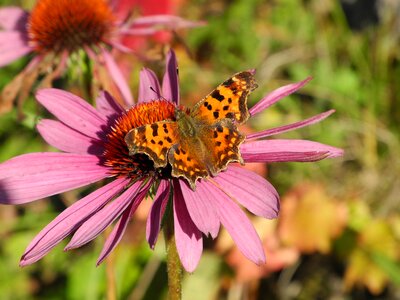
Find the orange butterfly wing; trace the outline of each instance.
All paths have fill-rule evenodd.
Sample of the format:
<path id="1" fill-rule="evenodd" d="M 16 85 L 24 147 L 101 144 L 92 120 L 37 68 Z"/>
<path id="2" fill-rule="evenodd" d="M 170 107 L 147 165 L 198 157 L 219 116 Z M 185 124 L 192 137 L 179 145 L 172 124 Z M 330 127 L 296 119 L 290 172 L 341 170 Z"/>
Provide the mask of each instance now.
<path id="1" fill-rule="evenodd" d="M 172 176 L 177 177 L 185 177 L 194 191 L 196 182 L 199 178 L 206 178 L 210 175 L 215 176 L 222 170 L 226 169 L 229 162 L 243 162 L 240 153 L 239 146 L 244 140 L 244 136 L 238 132 L 235 124 L 229 119 L 225 119 L 220 121 L 215 125 L 199 127 L 196 135 L 187 139 L 180 138 L 178 143 L 172 147 L 168 155 L 168 160 L 172 167 Z"/>
<path id="2" fill-rule="evenodd" d="M 135 128 L 129 131 L 125 137 L 125 141 L 128 147 L 130 155 L 141 153 L 147 154 L 153 161 L 156 168 L 167 166 L 168 151 L 173 145 L 177 143 L 177 125 L 175 121 L 170 121 L 161 121 Z"/>
<path id="3" fill-rule="evenodd" d="M 191 116 L 209 124 L 213 124 L 217 121 L 226 118 L 233 119 L 240 124 L 245 122 L 249 118 L 249 114 L 247 106 L 247 100 L 249 93 L 257 87 L 254 77 L 253 72 L 249 71 L 245 71 L 236 74 L 221 84 L 212 92 L 194 106 L 191 113 Z"/>
<path id="4" fill-rule="evenodd" d="M 172 167 L 172 176 L 177 177 L 184 177 L 189 183 L 192 189 L 195 190 L 195 184 L 198 178 L 206 178 L 209 174 L 207 166 L 207 160 L 203 158 L 204 154 L 203 149 L 199 149 L 200 144 L 190 141 L 181 140 L 179 144 L 174 145 L 169 152 L 168 159 Z"/>

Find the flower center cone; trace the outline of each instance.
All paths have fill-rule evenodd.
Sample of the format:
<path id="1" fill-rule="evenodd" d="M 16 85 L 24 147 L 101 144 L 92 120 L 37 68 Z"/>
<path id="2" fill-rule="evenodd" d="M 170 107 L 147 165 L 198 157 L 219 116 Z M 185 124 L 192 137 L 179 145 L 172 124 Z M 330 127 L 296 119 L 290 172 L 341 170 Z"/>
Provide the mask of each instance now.
<path id="1" fill-rule="evenodd" d="M 90 46 L 98 44 L 105 41 L 108 36 L 112 33 L 114 26 L 115 18 L 108 4 L 103 0 L 39 0 L 31 13 L 28 25 L 28 31 L 30 42 L 37 52 L 60 52 L 66 50 L 71 52 L 85 46 Z"/>
<path id="2" fill-rule="evenodd" d="M 176 106 L 171 102 L 164 100 L 150 101 L 152 102 L 142 103 L 134 106 L 123 115 L 115 121 L 104 145 L 105 149 L 103 156 L 104 160 L 103 164 L 111 168 L 113 176 L 121 176 L 135 178 L 141 177 L 156 172 L 152 162 L 146 154 L 136 154 L 130 157 L 128 148 L 124 138 L 130 130 L 148 124 L 152 124 L 159 121 L 168 120 L 173 120 Z M 169 167 L 164 170 L 158 170 L 161 177 L 170 175 Z"/>

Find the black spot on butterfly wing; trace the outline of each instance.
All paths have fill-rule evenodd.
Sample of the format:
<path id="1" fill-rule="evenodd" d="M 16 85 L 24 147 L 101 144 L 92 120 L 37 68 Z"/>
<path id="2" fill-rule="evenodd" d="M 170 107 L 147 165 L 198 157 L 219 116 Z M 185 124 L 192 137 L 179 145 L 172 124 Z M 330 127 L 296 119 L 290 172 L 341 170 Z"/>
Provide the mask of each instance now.
<path id="1" fill-rule="evenodd" d="M 152 125 L 151 123 L 152 135 L 155 137 L 159 136 L 158 135 L 158 124 L 154 123 Z"/>
<path id="2" fill-rule="evenodd" d="M 219 90 L 217 89 L 215 90 L 211 93 L 211 96 L 219 101 L 222 101 L 226 98 L 222 95 L 221 95 Z"/>

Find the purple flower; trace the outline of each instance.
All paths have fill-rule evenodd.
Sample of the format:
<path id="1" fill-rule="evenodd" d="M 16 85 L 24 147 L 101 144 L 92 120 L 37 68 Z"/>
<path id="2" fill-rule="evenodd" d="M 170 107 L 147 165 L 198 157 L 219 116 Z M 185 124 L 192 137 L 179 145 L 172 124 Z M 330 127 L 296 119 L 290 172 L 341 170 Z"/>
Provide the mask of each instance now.
<path id="1" fill-rule="evenodd" d="M 203 248 L 203 235 L 217 236 L 221 224 L 226 228 L 241 251 L 247 258 L 258 264 L 266 262 L 261 242 L 253 226 L 238 204 L 243 206 L 256 215 L 271 219 L 277 217 L 279 209 L 279 197 L 274 187 L 264 178 L 241 167 L 231 166 L 214 177 L 198 181 L 194 192 L 185 179 L 172 178 L 170 169 L 154 170 L 152 162 L 146 154 L 130 155 L 123 138 L 132 128 L 173 117 L 175 107 L 179 104 L 179 89 L 176 58 L 172 51 L 168 54 L 166 72 L 161 86 L 152 70 L 144 69 L 140 75 L 139 103 L 126 111 L 105 92 L 97 100 L 97 110 L 78 97 L 67 92 L 55 89 L 40 90 L 36 96 L 39 102 L 49 110 L 58 120 L 42 120 L 38 125 L 38 130 L 47 143 L 59 149 L 65 153 L 34 153 L 19 156 L 0 164 L 0 202 L 6 204 L 19 204 L 29 202 L 93 183 L 107 178 L 108 183 L 75 203 L 64 211 L 40 232 L 25 250 L 20 264 L 24 266 L 39 260 L 68 235 L 74 234 L 65 250 L 77 248 L 91 241 L 116 220 L 118 221 L 106 241 L 97 263 L 101 263 L 119 242 L 133 213 L 152 187 L 156 188 L 153 204 L 147 220 L 146 237 L 152 249 L 155 245 L 160 229 L 161 221 L 171 194 L 176 244 L 182 264 L 187 271 L 192 272 L 198 264 Z M 341 149 L 306 140 L 255 140 L 271 135 L 310 125 L 323 119 L 334 111 L 329 111 L 307 120 L 247 136 L 240 149 L 245 162 L 312 161 L 343 155 Z M 310 80 L 309 79 L 282 87 L 269 94 L 250 110 L 251 117 L 286 96 L 294 92 Z M 160 94 L 165 100 L 150 101 Z"/>
<path id="2" fill-rule="evenodd" d="M 125 52 L 132 51 L 122 44 L 121 40 L 124 36 L 133 35 L 151 35 L 163 28 L 167 28 L 172 30 L 183 27 L 191 27 L 200 25 L 200 23 L 190 22 L 176 16 L 168 15 L 157 15 L 142 17 L 127 21 L 118 19 L 113 9 L 117 9 L 119 0 L 56 0 L 38 0 L 33 10 L 29 13 L 18 7 L 7 7 L 0 9 L 0 34 L 0 68 L 30 53 L 34 54 L 33 58 L 25 68 L 3 92 L 3 98 L 7 99 L 7 106 L 1 109 L 6 110 L 11 108 L 11 103 L 20 90 L 29 91 L 42 69 L 51 70 L 43 81 L 42 85 L 49 85 L 53 79 L 59 76 L 65 68 L 70 54 L 79 50 L 84 50 L 91 59 L 97 63 L 105 66 L 127 105 L 133 105 L 133 99 L 128 85 L 107 47 L 112 47 Z"/>

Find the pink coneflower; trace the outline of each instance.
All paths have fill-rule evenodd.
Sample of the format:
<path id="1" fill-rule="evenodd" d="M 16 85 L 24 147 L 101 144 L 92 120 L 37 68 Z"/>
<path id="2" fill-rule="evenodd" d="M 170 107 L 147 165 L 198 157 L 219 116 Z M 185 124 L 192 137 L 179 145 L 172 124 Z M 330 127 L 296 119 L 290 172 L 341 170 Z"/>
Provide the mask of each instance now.
<path id="1" fill-rule="evenodd" d="M 168 15 L 155 15 L 132 19 L 121 19 L 113 11 L 118 8 L 119 0 L 38 0 L 33 10 L 29 13 L 18 7 L 7 7 L 0 9 L 0 26 L 3 30 L 0 34 L 0 68 L 30 53 L 34 54 L 33 58 L 21 73 L 13 82 L 6 87 L 2 94 L 2 110 L 5 111 L 11 108 L 12 102 L 21 89 L 26 93 L 31 87 L 41 72 L 47 72 L 47 77 L 42 81 L 47 85 L 55 78 L 59 76 L 65 68 L 70 54 L 79 50 L 83 50 L 97 63 L 104 64 L 126 103 L 133 104 L 133 100 L 129 88 L 109 51 L 112 47 L 125 52 L 131 50 L 121 43 L 121 38 L 128 36 L 140 36 L 153 34 L 162 29 L 173 29 L 196 26 L 200 23 L 190 22 L 176 16 Z"/>
<path id="2" fill-rule="evenodd" d="M 170 0 L 119 0 L 119 8 L 117 12 L 121 17 L 126 16 L 127 12 L 134 7 L 138 8 L 139 14 L 144 17 L 146 16 L 159 15 L 163 15 L 168 14 L 177 15 L 179 10 L 183 11 L 185 6 L 182 1 Z M 165 44 L 170 43 L 173 37 L 173 34 L 170 30 L 166 31 L 160 30 L 153 35 L 150 39 L 145 39 L 145 37 L 136 37 L 128 36 L 123 39 L 122 44 L 131 48 L 140 50 L 147 41 L 151 40 L 156 42 L 160 44 Z"/>
<path id="3" fill-rule="evenodd" d="M 141 72 L 138 104 L 125 111 L 108 93 L 103 93 L 97 100 L 97 110 L 75 95 L 56 89 L 40 90 L 36 96 L 39 102 L 59 120 L 42 120 L 38 125 L 38 130 L 46 142 L 66 153 L 35 153 L 18 156 L 0 164 L 0 202 L 6 204 L 22 204 L 60 193 L 105 179 L 109 182 L 69 207 L 39 233 L 29 245 L 21 260 L 21 265 L 28 265 L 40 259 L 69 234 L 74 234 L 66 249 L 77 248 L 87 243 L 104 231 L 107 226 L 118 220 L 112 232 L 108 237 L 98 260 L 99 265 L 120 241 L 128 223 L 137 208 L 153 186 L 154 202 L 148 217 L 146 234 L 149 244 L 153 248 L 160 230 L 161 221 L 168 202 L 172 199 L 171 207 L 173 211 L 176 244 L 180 259 L 185 269 L 190 272 L 197 267 L 203 248 L 203 234 L 216 238 L 221 223 L 225 227 L 242 253 L 249 259 L 258 264 L 266 262 L 262 244 L 253 226 L 238 204 L 242 205 L 254 214 L 266 218 L 276 218 L 279 210 L 279 199 L 276 190 L 266 179 L 244 168 L 230 165 L 226 170 L 212 176 L 198 180 L 193 189 L 185 178 L 172 176 L 170 165 L 156 169 L 152 160 L 144 153 L 130 155 L 125 139 L 128 132 L 143 125 L 165 120 L 173 120 L 179 103 L 179 89 L 175 56 L 172 51 L 168 54 L 166 72 L 161 86 L 152 71 L 145 69 Z M 304 121 L 246 136 L 245 142 L 239 146 L 244 163 L 286 161 L 313 161 L 342 155 L 342 150 L 307 140 L 252 140 L 312 124 L 328 116 L 332 110 Z M 251 117 L 303 86 L 308 80 L 281 87 L 265 97 L 249 111 Z M 162 100 L 150 101 L 158 94 Z"/>

